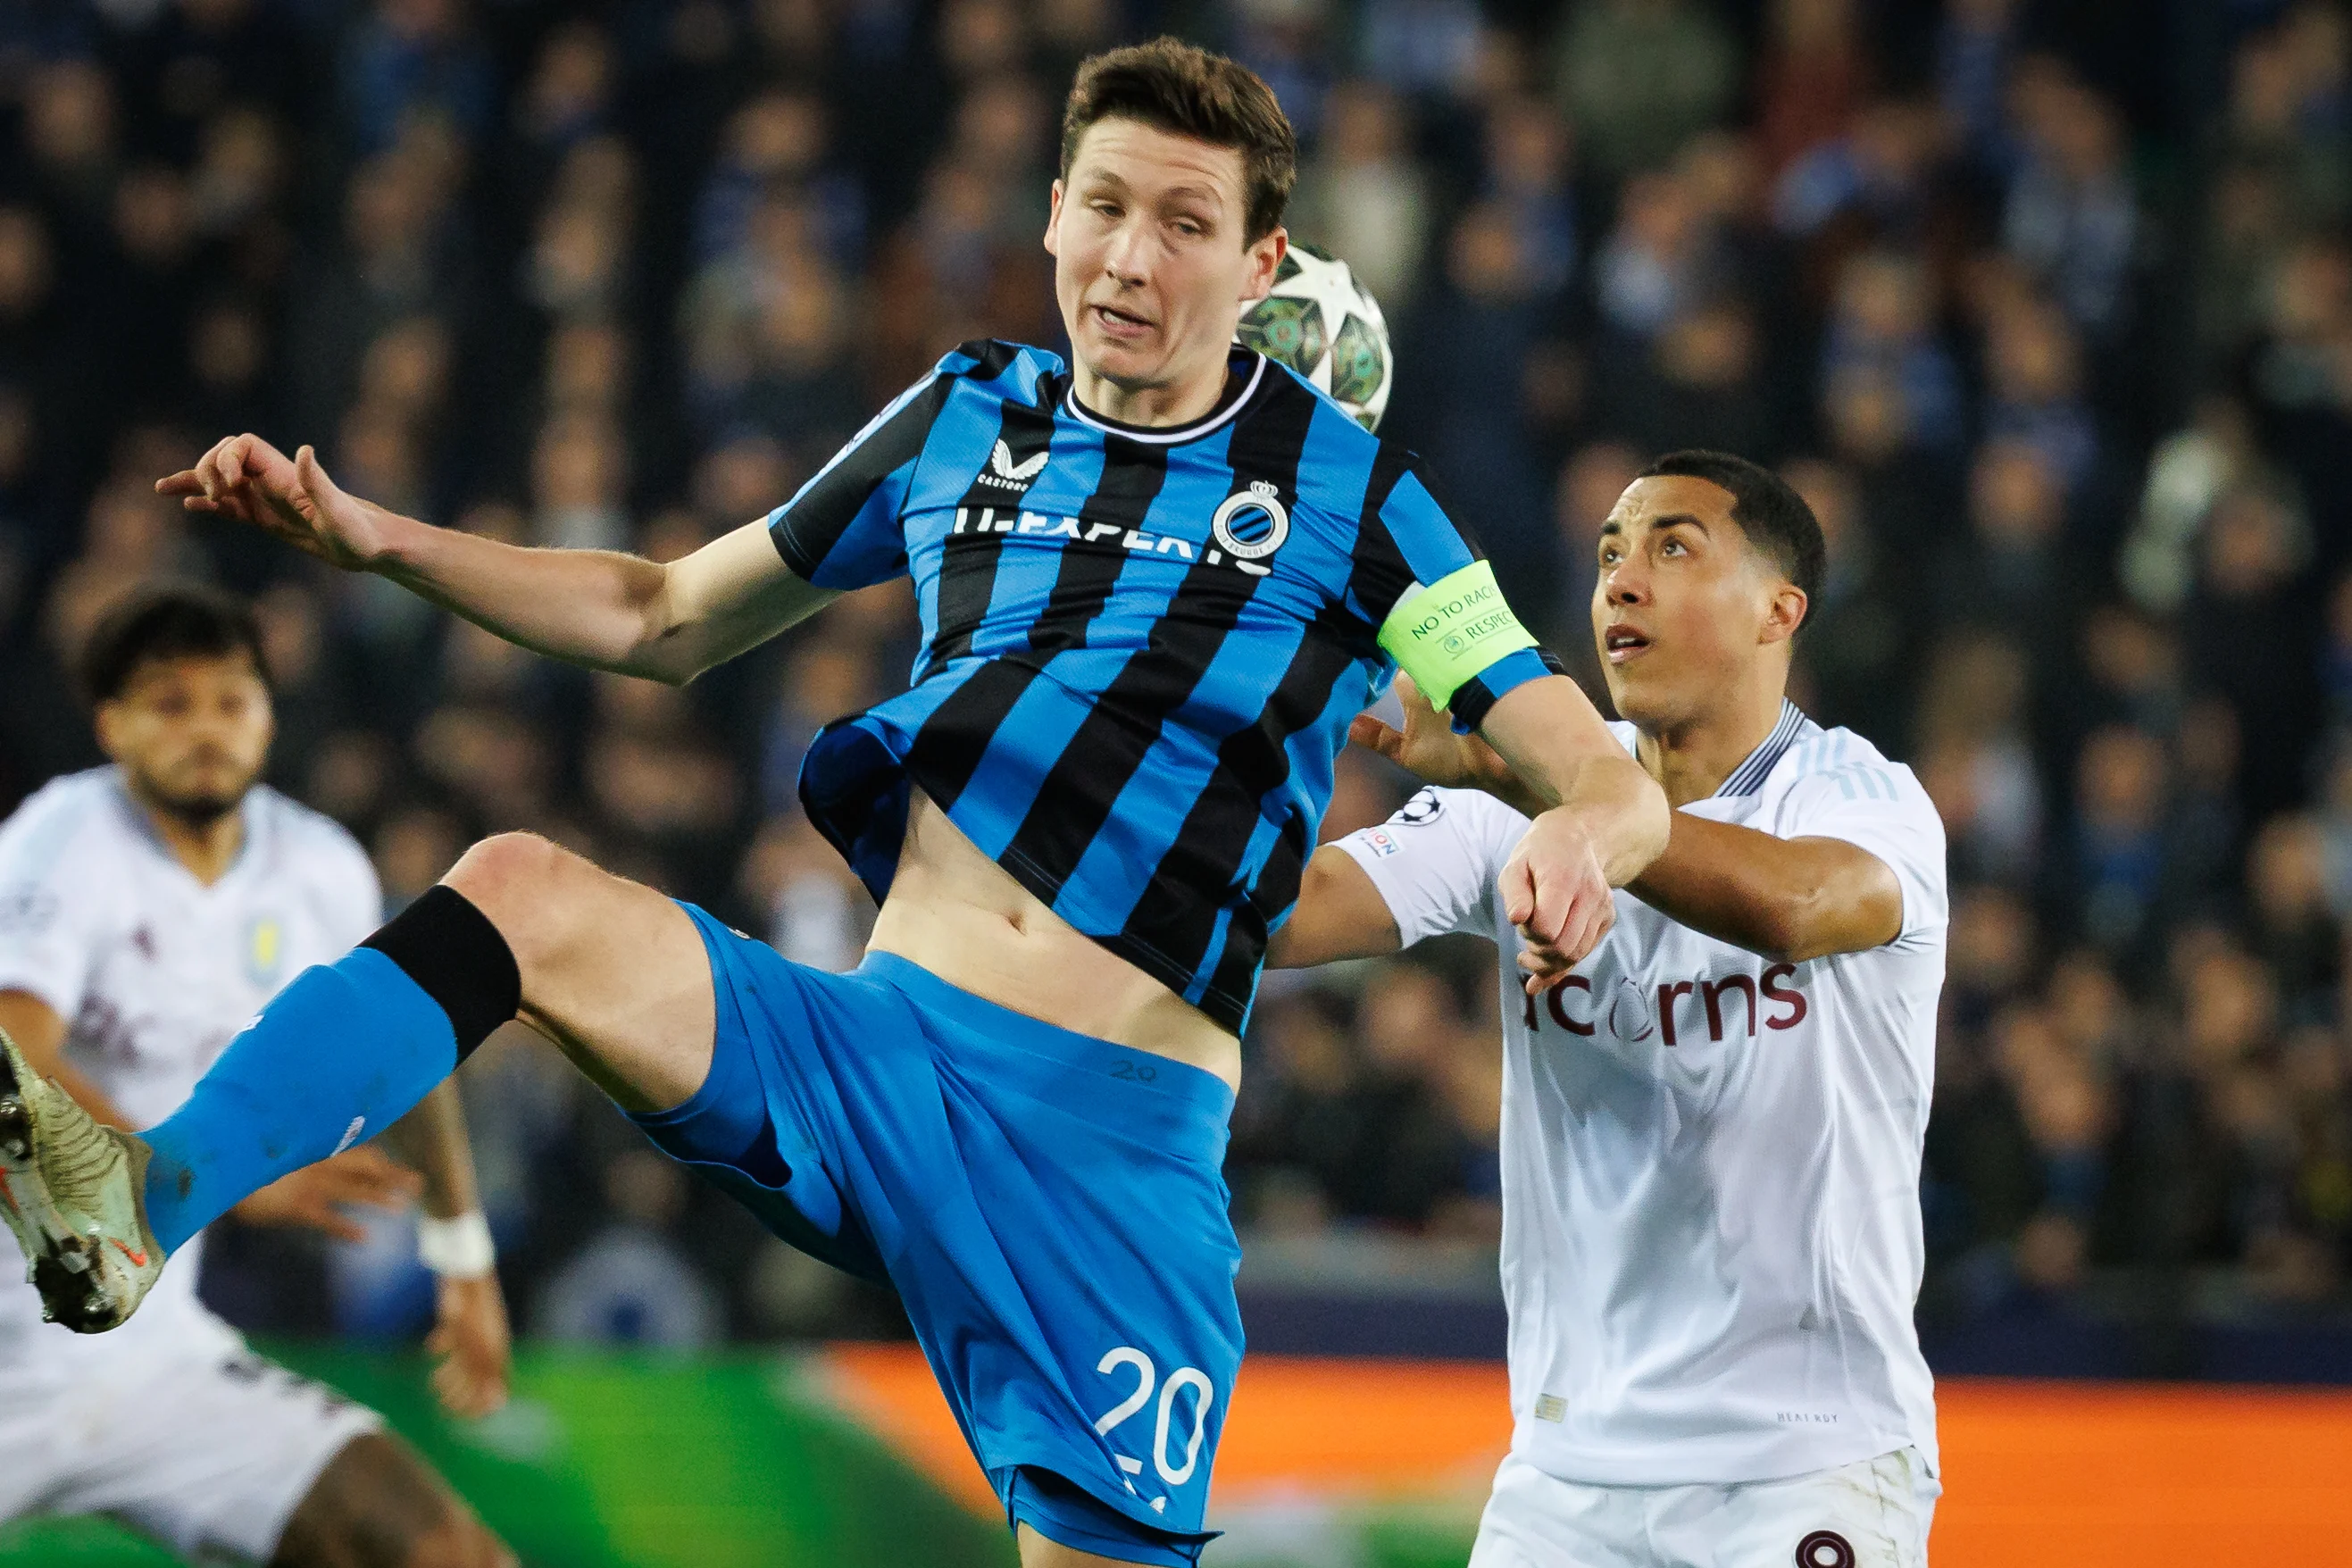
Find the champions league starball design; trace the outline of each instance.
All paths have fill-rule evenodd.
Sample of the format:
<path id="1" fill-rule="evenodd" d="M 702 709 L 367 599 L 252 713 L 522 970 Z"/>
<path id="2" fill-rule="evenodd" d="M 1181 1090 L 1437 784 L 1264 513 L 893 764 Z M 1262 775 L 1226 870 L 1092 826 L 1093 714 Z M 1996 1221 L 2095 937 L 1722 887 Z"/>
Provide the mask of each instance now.
<path id="1" fill-rule="evenodd" d="M 1394 365 L 1389 333 L 1379 304 L 1357 280 L 1347 264 L 1314 246 L 1293 242 L 1279 266 L 1271 292 L 1242 316 L 1235 340 L 1293 370 L 1336 401 L 1368 429 L 1377 429 L 1394 383 Z"/>

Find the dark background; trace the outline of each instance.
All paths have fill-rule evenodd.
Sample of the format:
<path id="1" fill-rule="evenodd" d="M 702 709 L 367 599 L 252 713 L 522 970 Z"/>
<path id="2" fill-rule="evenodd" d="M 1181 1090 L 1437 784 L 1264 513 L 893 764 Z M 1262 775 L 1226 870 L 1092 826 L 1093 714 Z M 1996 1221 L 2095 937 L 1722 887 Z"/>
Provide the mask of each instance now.
<path id="1" fill-rule="evenodd" d="M 1832 576 L 1801 646 L 1801 701 L 1913 764 L 1946 816 L 1953 857 L 1951 961 L 1923 1194 L 1931 1258 L 1922 1317 L 1948 1365 L 2055 1356 L 2058 1370 L 2213 1370 L 2211 1333 L 2285 1334 L 2269 1374 L 2313 1373 L 2352 1245 L 2352 1136 L 2341 914 L 2352 902 L 2352 31 L 2336 5 L 2189 0 L 2135 4 L 1341 0 L 639 0 L 577 6 L 510 0 L 0 0 L 0 801 L 98 758 L 63 670 L 98 611 L 142 578 L 204 575 L 259 596 L 281 698 L 276 783 L 352 826 L 404 901 L 486 830 L 535 828 L 827 965 L 853 963 L 871 910 L 793 807 L 793 771 L 813 729 L 902 681 L 914 632 L 903 588 L 872 591 L 683 692 L 551 666 L 423 605 L 158 504 L 150 482 L 236 429 L 318 445 L 344 487 L 428 520 L 518 540 L 680 553 L 777 504 L 877 406 L 956 341 L 985 333 L 1058 345 L 1041 230 L 1060 97 L 1083 54 L 1166 29 L 1233 52 L 1274 81 L 1306 142 L 1291 231 L 1348 258 L 1386 306 L 1401 372 L 1387 429 L 1423 452 L 1538 626 L 1588 676 L 1591 536 L 1624 479 L 1658 449 L 1707 443 L 1787 466 L 1832 533 Z M 1491 957 L 1473 944 L 1270 985 L 1255 1026 L 1230 1173 L 1254 1256 L 1282 1259 L 1293 1338 L 1349 1340 L 1338 1296 L 1490 1276 L 1496 1194 Z M 656 1156 L 541 1047 L 499 1041 L 467 1079 L 517 1314 L 538 1333 L 664 1343 L 895 1330 L 893 1306 L 795 1257 Z M 401 1331 L 426 1299 L 394 1226 L 366 1249 L 225 1235 L 208 1288 L 233 1317 L 266 1327 Z M 1345 765 L 1328 834 L 1384 816 L 1402 781 L 1361 756 Z"/>

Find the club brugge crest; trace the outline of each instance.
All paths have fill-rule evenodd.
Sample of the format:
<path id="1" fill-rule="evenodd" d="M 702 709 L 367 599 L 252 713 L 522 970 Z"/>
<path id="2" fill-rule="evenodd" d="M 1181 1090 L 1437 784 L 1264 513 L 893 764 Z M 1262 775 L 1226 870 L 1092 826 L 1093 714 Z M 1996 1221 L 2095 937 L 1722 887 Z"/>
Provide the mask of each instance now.
<path id="1" fill-rule="evenodd" d="M 1290 524 L 1286 510 L 1278 498 L 1276 487 L 1266 480 L 1255 480 L 1246 489 L 1229 497 L 1212 516 L 1211 531 L 1218 545 L 1239 561 L 1256 561 L 1272 554 L 1286 541 Z"/>

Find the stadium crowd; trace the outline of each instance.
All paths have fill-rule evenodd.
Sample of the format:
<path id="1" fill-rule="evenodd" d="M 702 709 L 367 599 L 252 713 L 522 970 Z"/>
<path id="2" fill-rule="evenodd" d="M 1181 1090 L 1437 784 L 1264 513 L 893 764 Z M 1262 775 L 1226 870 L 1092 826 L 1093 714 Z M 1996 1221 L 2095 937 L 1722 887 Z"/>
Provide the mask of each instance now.
<path id="1" fill-rule="evenodd" d="M 275 782 L 361 835 L 395 905 L 418 894 L 482 831 L 534 828 L 831 967 L 855 963 L 871 906 L 795 807 L 794 769 L 813 731 L 903 680 L 915 633 L 905 585 L 855 595 L 807 629 L 681 690 L 551 666 L 375 580 L 346 578 L 158 503 L 151 481 L 234 429 L 317 446 L 345 488 L 430 520 L 516 540 L 678 554 L 776 504 L 946 345 L 982 334 L 1057 343 L 1042 229 L 1060 92 L 1086 52 L 1167 27 L 1232 51 L 1274 82 L 1305 139 L 1291 232 L 1346 258 L 1385 305 L 1401 369 L 1386 429 L 1423 453 L 1552 645 L 1596 679 L 1585 615 L 1598 522 L 1650 454 L 1704 444 L 1786 466 L 1832 539 L 1832 576 L 1799 644 L 1801 703 L 1913 763 L 1947 819 L 1954 884 L 1950 962 L 1927 1171 L 1931 1315 L 2132 1278 L 2298 1305 L 2338 1297 L 2352 1262 L 2352 1019 L 2343 953 L 2352 871 L 2352 29 L 2337 5 L 2193 0 L 2133 7 L 1955 0 L 1937 8 L 1843 0 L 0 0 L 0 797 L 98 760 L 70 681 L 73 651 L 102 606 L 152 575 L 207 576 L 257 596 L 278 695 Z M 1492 961 L 1444 945 L 1434 953 L 1270 983 L 1255 1019 L 1229 1171 L 1246 1236 L 1363 1227 L 1480 1238 L 1496 1224 Z M 665 1162 L 530 1042 L 499 1040 L 466 1079 L 518 1315 L 541 1334 L 667 1342 L 889 1326 L 888 1303 L 845 1290 Z M 414 1319 L 425 1289 L 392 1226 L 381 1243 L 318 1258 L 260 1232 L 224 1240 L 207 1289 L 244 1322 L 381 1328 Z M 1385 816 L 1408 786 L 1365 755 L 1346 764 L 1327 836 Z"/>

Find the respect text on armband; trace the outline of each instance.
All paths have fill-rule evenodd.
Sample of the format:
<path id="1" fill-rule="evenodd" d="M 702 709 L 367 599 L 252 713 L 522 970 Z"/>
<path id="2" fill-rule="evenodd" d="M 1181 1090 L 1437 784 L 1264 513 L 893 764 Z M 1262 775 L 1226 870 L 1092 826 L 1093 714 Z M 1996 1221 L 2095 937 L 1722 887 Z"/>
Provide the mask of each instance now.
<path id="1" fill-rule="evenodd" d="M 1457 689 L 1506 654 L 1536 646 L 1505 600 L 1489 563 L 1476 562 L 1408 596 L 1395 607 L 1382 629 L 1381 643 L 1435 706 L 1444 707 Z"/>

